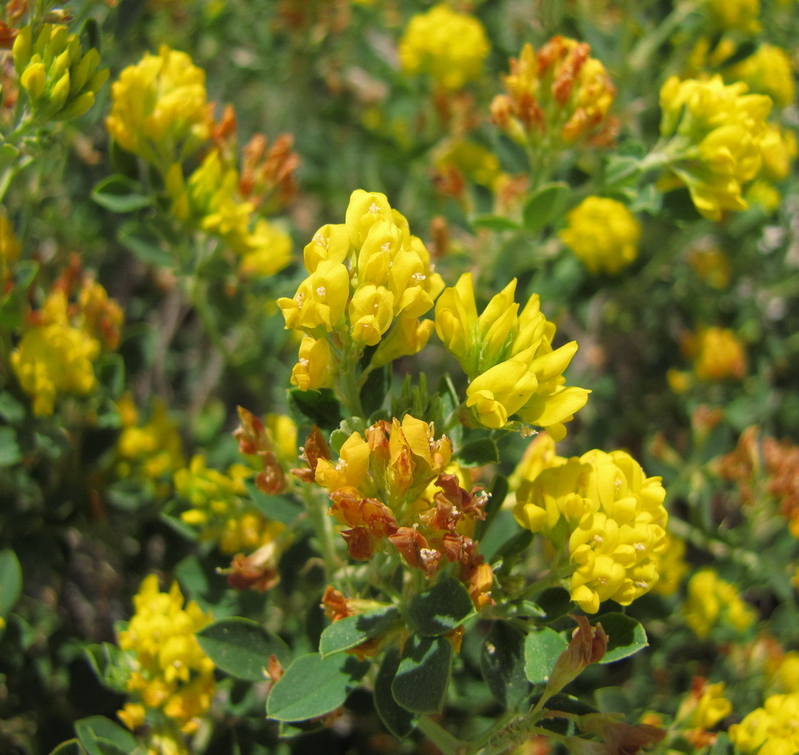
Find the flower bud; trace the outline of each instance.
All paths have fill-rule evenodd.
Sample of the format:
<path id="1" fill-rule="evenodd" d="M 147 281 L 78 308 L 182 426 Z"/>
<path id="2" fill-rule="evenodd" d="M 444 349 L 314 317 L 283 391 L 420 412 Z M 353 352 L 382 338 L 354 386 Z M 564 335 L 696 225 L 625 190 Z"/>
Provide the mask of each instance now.
<path id="1" fill-rule="evenodd" d="M 31 63 L 24 71 L 20 79 L 20 83 L 29 93 L 33 99 L 38 99 L 43 95 L 46 85 L 45 65 L 40 62 L 38 63 Z"/>
<path id="2" fill-rule="evenodd" d="M 29 25 L 20 29 L 14 41 L 12 51 L 15 70 L 20 77 L 30 61 L 32 53 L 32 31 Z"/>
<path id="3" fill-rule="evenodd" d="M 50 93 L 50 106 L 54 115 L 62 108 L 66 101 L 69 94 L 70 86 L 70 78 L 69 71 L 66 71 L 63 76 L 59 79 L 53 87 Z"/>
<path id="4" fill-rule="evenodd" d="M 99 52 L 95 48 L 91 48 L 71 70 L 71 94 L 76 94 L 82 90 L 96 70 L 100 60 Z"/>

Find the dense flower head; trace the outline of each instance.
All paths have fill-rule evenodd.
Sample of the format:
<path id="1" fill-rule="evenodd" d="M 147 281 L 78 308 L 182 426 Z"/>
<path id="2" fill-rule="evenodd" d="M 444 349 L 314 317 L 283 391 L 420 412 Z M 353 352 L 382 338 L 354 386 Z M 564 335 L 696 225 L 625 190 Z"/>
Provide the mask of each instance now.
<path id="1" fill-rule="evenodd" d="M 520 144 L 535 145 L 545 141 L 550 145 L 559 142 L 571 144 L 590 135 L 602 125 L 608 125 L 608 113 L 615 95 L 615 89 L 602 63 L 589 55 L 591 45 L 556 35 L 536 53 L 529 43 L 524 46 L 518 59 L 512 58 L 510 62 L 510 74 L 503 77 L 507 94 L 496 96 L 491 106 L 493 122 Z"/>
<path id="2" fill-rule="evenodd" d="M 97 92 L 110 75 L 108 69 L 98 69 L 100 62 L 100 52 L 94 47 L 84 53 L 78 34 L 70 34 L 65 25 L 47 23 L 40 26 L 34 38 L 33 29 L 29 24 L 18 31 L 13 46 L 14 66 L 19 77 L 20 86 L 27 92 L 35 118 L 41 122 L 49 120 L 69 120 L 85 114 L 93 106 Z"/>
<path id="3" fill-rule="evenodd" d="M 482 71 L 483 62 L 491 49 L 484 29 L 479 20 L 468 14 L 457 12 L 445 3 L 440 3 L 427 12 L 413 16 L 404 33 L 399 46 L 399 56 L 403 71 L 412 75 L 423 73 L 430 75 L 437 87 L 450 91 L 459 90 L 467 82 L 478 78 Z"/>
<path id="4" fill-rule="evenodd" d="M 113 105 L 105 124 L 113 138 L 125 149 L 140 156 L 156 167 L 164 171 L 176 161 L 181 161 L 195 152 L 210 137 L 205 72 L 193 64 L 188 54 L 162 46 L 157 55 L 146 54 L 140 62 L 124 69 L 112 87 Z"/>
<path id="5" fill-rule="evenodd" d="M 490 589 L 492 579 L 486 581 L 483 562 L 471 537 L 475 521 L 483 518 L 484 495 L 480 491 L 467 492 L 461 485 L 457 466 L 451 463 L 452 446 L 447 436 L 436 437 L 433 425 L 407 414 L 402 419 L 382 420 L 370 426 L 364 434 L 352 433 L 342 445 L 335 463 L 328 453 L 311 459 L 306 444 L 306 454 L 312 470 L 298 470 L 302 476 L 326 488 L 333 503 L 330 512 L 345 529 L 341 533 L 347 543 L 349 555 L 356 560 L 368 560 L 391 545 L 410 566 L 432 576 L 447 562 L 459 563 L 462 579 L 473 588 L 473 598 L 480 604 Z"/>
<path id="6" fill-rule="evenodd" d="M 282 297 L 277 302 L 283 313 L 287 328 L 304 331 L 313 341 L 304 340 L 300 347 L 300 361 L 292 376 L 292 383 L 303 389 L 323 387 L 336 375 L 339 356 L 329 345 L 346 342 L 360 348 L 378 345 L 385 336 L 391 341 L 381 353 L 381 360 L 415 353 L 424 347 L 432 329 L 418 319 L 431 309 L 444 284 L 431 263 L 430 254 L 420 239 L 410 234 L 407 219 L 391 207 L 383 194 L 356 190 L 351 196 L 343 224 L 329 224 L 320 228 L 304 250 L 304 262 L 309 275 L 300 285 L 293 298 Z M 320 338 L 330 342 L 328 346 L 319 345 Z"/>
<path id="7" fill-rule="evenodd" d="M 635 217 L 622 203 L 612 199 L 589 196 L 574 209 L 568 213 L 568 226 L 560 234 L 560 238 L 583 262 L 593 275 L 600 272 L 617 273 L 636 259 L 638 251 L 637 246 L 641 231 L 640 225 Z"/>
<path id="8" fill-rule="evenodd" d="M 143 424 L 139 424 L 139 413 L 131 395 L 126 393 L 117 403 L 122 419 L 123 428 L 117 441 L 117 452 L 119 459 L 116 468 L 120 478 L 136 475 L 152 480 L 158 480 L 174 472 L 185 465 L 182 440 L 176 423 L 169 417 L 165 403 L 158 398 L 154 399 L 150 419 Z"/>
<path id="9" fill-rule="evenodd" d="M 210 614 L 205 614 L 193 600 L 184 606 L 184 599 L 177 582 L 173 583 L 168 593 L 160 593 L 157 575 L 152 574 L 145 578 L 134 600 L 135 613 L 124 630 L 118 632 L 119 647 L 128 654 L 131 670 L 126 686 L 136 701 L 128 702 L 118 715 L 129 728 L 134 729 L 143 724 L 147 709 L 160 709 L 178 724 L 184 733 L 194 732 L 209 709 L 215 686 L 213 661 L 206 656 L 196 640 L 195 633 L 213 620 Z"/>
<path id="10" fill-rule="evenodd" d="M 60 394 L 70 394 L 85 395 L 93 392 L 98 387 L 93 365 L 101 350 L 100 342 L 84 329 L 73 325 L 66 293 L 60 289 L 52 292 L 37 315 L 35 323 L 26 328 L 17 347 L 11 355 L 11 363 L 23 390 L 33 398 L 33 411 L 38 417 L 54 413 L 56 397 Z"/>
<path id="11" fill-rule="evenodd" d="M 663 504 L 665 494 L 660 477 L 645 477 L 642 468 L 624 451 L 615 451 L 609 454 L 593 449 L 579 458 L 550 457 L 549 463 L 531 479 L 524 479 L 517 490 L 514 516 L 521 527 L 544 534 L 556 543 L 567 544 L 570 562 L 574 568 L 570 586 L 572 599 L 586 612 L 595 613 L 601 602 L 610 599 L 626 606 L 657 583 L 659 558 L 667 546 L 665 529 L 668 516 Z"/>
<path id="12" fill-rule="evenodd" d="M 794 102 L 796 94 L 793 67 L 789 56 L 782 48 L 768 44 L 762 44 L 755 54 L 724 70 L 724 78 L 728 81 L 744 81 L 749 87 L 750 91 L 769 96 L 776 105 L 783 107 Z"/>
<path id="13" fill-rule="evenodd" d="M 564 423 L 572 419 L 574 413 L 585 405 L 589 391 L 574 387 L 564 387 L 563 373 L 578 348 L 575 341 L 553 350 L 551 343 L 556 329 L 540 310 L 539 296 L 532 295 L 520 313 L 518 304 L 514 300 L 516 279 L 492 298 L 478 317 L 471 273 L 462 275 L 455 287 L 447 288 L 438 299 L 435 311 L 436 332 L 450 352 L 457 358 L 470 380 L 466 403 L 477 423 L 496 429 L 505 426 L 511 416 L 517 414 L 524 422 L 546 428 L 557 441 L 565 435 Z"/>
<path id="14" fill-rule="evenodd" d="M 243 481 L 253 475 L 253 469 L 241 464 L 233 464 L 226 474 L 207 468 L 204 457 L 195 454 L 188 467 L 177 470 L 174 475 L 176 493 L 191 504 L 191 508 L 182 512 L 180 517 L 186 524 L 198 528 L 200 540 L 216 542 L 223 553 L 232 555 L 241 552 L 249 553 L 274 540 L 285 528 L 283 524 L 269 520 L 252 505 L 247 503 L 249 497 Z"/>
<path id="15" fill-rule="evenodd" d="M 743 210 L 748 207 L 742 196 L 742 186 L 757 176 L 762 164 L 762 140 L 767 130 L 766 118 L 771 110 L 771 99 L 765 95 L 747 94 L 747 85 L 740 81 L 725 87 L 721 76 L 717 75 L 707 80 L 669 78 L 661 88 L 660 97 L 662 116 L 660 129 L 662 137 L 669 139 L 664 148 L 664 154 L 669 156 L 668 169 L 688 187 L 697 210 L 710 220 L 720 220 L 724 210 Z"/>
<path id="16" fill-rule="evenodd" d="M 707 637 L 715 626 L 720 624 L 729 625 L 739 632 L 743 632 L 755 622 L 756 617 L 752 609 L 741 599 L 735 586 L 719 577 L 713 569 L 705 568 L 693 575 L 688 584 L 688 595 L 684 606 L 686 621 L 696 634 L 701 638 Z"/>
<path id="17" fill-rule="evenodd" d="M 794 693 L 773 695 L 767 698 L 763 707 L 757 709 L 750 713 L 738 724 L 732 725 L 729 730 L 729 736 L 736 749 L 744 753 L 758 753 L 762 755 L 792 755 L 799 750 L 799 728 L 796 723 L 799 718 L 799 691 Z"/>
<path id="18" fill-rule="evenodd" d="M 742 343 L 732 330 L 714 327 L 700 329 L 696 334 L 687 334 L 683 340 L 682 348 L 686 356 L 694 359 L 694 374 L 700 381 L 715 382 L 731 379 L 743 379 L 746 375 L 748 367 L 745 349 Z"/>

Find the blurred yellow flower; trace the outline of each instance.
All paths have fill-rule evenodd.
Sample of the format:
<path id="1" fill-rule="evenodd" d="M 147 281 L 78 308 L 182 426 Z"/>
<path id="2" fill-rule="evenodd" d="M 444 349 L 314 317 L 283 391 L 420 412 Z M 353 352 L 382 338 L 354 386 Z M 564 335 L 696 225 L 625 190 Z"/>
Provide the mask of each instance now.
<path id="1" fill-rule="evenodd" d="M 732 330 L 714 327 L 700 329 L 696 334 L 689 334 L 684 337 L 682 347 L 686 356 L 694 359 L 693 373 L 699 380 L 713 382 L 729 379 L 744 379 L 748 369 L 747 360 L 744 346 Z"/>
<path id="2" fill-rule="evenodd" d="M 753 610 L 741 600 L 734 585 L 721 579 L 713 569 L 705 568 L 697 572 L 688 582 L 688 593 L 684 608 L 685 617 L 688 624 L 700 638 L 705 639 L 714 627 L 721 623 L 730 626 L 742 633 L 755 622 L 756 616 Z"/>
<path id="3" fill-rule="evenodd" d="M 124 69 L 112 87 L 113 106 L 106 122 L 109 133 L 123 148 L 142 157 L 148 162 L 165 173 L 174 162 L 179 162 L 196 152 L 209 137 L 209 123 L 204 71 L 193 64 L 190 55 L 161 46 L 158 55 L 146 54 L 140 62 Z"/>
<path id="4" fill-rule="evenodd" d="M 133 698 L 117 715 L 131 730 L 143 724 L 146 709 L 162 709 L 167 716 L 173 719 L 184 733 L 192 733 L 196 731 L 209 708 L 215 690 L 214 665 L 201 649 L 195 637 L 196 632 L 212 621 L 211 614 L 204 614 L 196 602 L 191 601 L 184 608 L 184 598 L 176 581 L 167 593 L 160 592 L 156 575 L 152 574 L 143 580 L 139 592 L 134 598 L 135 613 L 124 630 L 118 632 L 119 647 L 128 654 L 131 670 L 127 687 Z"/>
<path id="5" fill-rule="evenodd" d="M 666 596 L 674 594 L 679 588 L 683 579 L 689 570 L 689 566 L 685 559 L 686 546 L 684 541 L 666 531 L 665 544 L 662 552 L 658 554 L 657 570 L 659 577 L 651 592 Z"/>
<path id="6" fill-rule="evenodd" d="M 424 73 L 430 75 L 437 87 L 451 92 L 462 88 L 466 82 L 477 79 L 481 74 L 484 61 L 490 50 L 485 30 L 479 20 L 468 14 L 456 12 L 445 3 L 440 3 L 425 13 L 413 16 L 404 33 L 399 46 L 399 55 L 402 68 L 405 73 L 413 75 Z"/>
<path id="7" fill-rule="evenodd" d="M 559 233 L 561 239 L 586 266 L 593 275 L 600 272 L 617 273 L 636 259 L 638 251 L 637 246 L 641 231 L 640 225 L 634 215 L 621 203 L 612 199 L 589 196 L 574 209 L 568 213 L 568 227 Z"/>
<path id="8" fill-rule="evenodd" d="M 760 0 L 706 0 L 706 5 L 712 22 L 719 28 L 725 30 L 734 30 L 749 34 L 754 34 L 761 30 L 761 25 L 758 19 L 760 12 Z"/>
<path id="9" fill-rule="evenodd" d="M 752 92 L 767 95 L 779 106 L 783 107 L 795 102 L 796 88 L 791 60 L 786 51 L 779 47 L 768 44 L 762 44 L 755 53 L 736 64 L 725 69 L 723 75 L 727 82 L 744 81 Z"/>
<path id="10" fill-rule="evenodd" d="M 689 79 L 684 81 L 672 76 L 661 88 L 660 101 L 662 111 L 661 136 L 667 140 L 661 151 L 668 169 L 688 187 L 697 210 L 711 220 L 720 220 L 724 210 L 744 210 L 748 206 L 742 197 L 742 185 L 757 176 L 762 164 L 762 142 L 767 130 L 766 118 L 771 108 L 771 99 L 765 95 L 747 94 L 747 85 L 741 82 L 726 86 L 718 75 L 708 80 Z"/>
<path id="11" fill-rule="evenodd" d="M 799 728 L 795 725 L 799 717 L 799 691 L 789 694 L 773 695 L 767 698 L 763 707 L 757 709 L 745 716 L 741 723 L 732 725 L 729 730 L 729 737 L 736 748 L 743 753 L 759 753 L 759 755 L 794 755 L 799 749 Z"/>

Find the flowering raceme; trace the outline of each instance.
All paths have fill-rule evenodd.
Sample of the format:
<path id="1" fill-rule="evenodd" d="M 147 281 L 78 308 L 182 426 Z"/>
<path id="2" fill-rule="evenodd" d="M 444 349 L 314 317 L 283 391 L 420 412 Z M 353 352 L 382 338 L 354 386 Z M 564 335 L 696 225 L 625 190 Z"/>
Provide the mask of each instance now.
<path id="1" fill-rule="evenodd" d="M 548 467 L 541 469 L 534 478 L 524 478 L 517 491 L 514 516 L 521 526 L 534 532 L 541 532 L 559 546 L 567 544 L 571 569 L 570 588 L 572 599 L 587 613 L 596 613 L 601 602 L 611 599 L 625 606 L 650 590 L 657 582 L 659 561 L 667 546 L 665 529 L 668 516 L 663 504 L 665 494 L 660 477 L 646 478 L 641 467 L 624 451 L 615 451 L 609 454 L 593 449 L 579 458 L 550 457 Z"/>
<path id="2" fill-rule="evenodd" d="M 484 28 L 480 22 L 472 16 L 452 10 L 447 4 L 442 3 L 423 14 L 418 14 L 413 17 L 405 31 L 399 46 L 399 56 L 403 71 L 411 75 L 425 73 L 430 75 L 437 87 L 449 91 L 459 90 L 468 81 L 476 79 L 481 75 L 483 63 L 490 49 Z"/>
<path id="3" fill-rule="evenodd" d="M 194 600 L 184 606 L 184 599 L 177 582 L 173 583 L 168 593 L 159 592 L 157 575 L 151 574 L 143 580 L 139 592 L 134 598 L 135 613 L 125 629 L 118 632 L 119 647 L 128 654 L 131 671 L 126 687 L 135 700 L 127 703 L 117 716 L 132 730 L 144 724 L 148 709 L 159 709 L 179 726 L 183 733 L 189 734 L 196 731 L 209 708 L 215 690 L 214 663 L 204 653 L 196 640 L 195 633 L 212 621 L 212 616 L 203 612 Z"/>
<path id="4" fill-rule="evenodd" d="M 724 210 L 746 210 L 747 204 L 742 197 L 742 186 L 757 176 L 762 164 L 762 142 L 767 130 L 766 118 L 771 110 L 771 99 L 765 95 L 747 94 L 747 85 L 740 81 L 726 87 L 718 74 L 707 81 L 691 79 L 681 81 L 675 76 L 665 82 L 660 93 L 662 116 L 660 128 L 662 138 L 666 141 L 660 152 L 667 169 L 688 187 L 697 210 L 711 220 L 720 220 Z"/>
<path id="5" fill-rule="evenodd" d="M 570 247 L 593 275 L 600 272 L 617 273 L 637 258 L 637 245 L 641 232 L 640 225 L 633 214 L 621 203 L 615 200 L 591 196 L 581 202 L 575 209 L 568 213 L 568 227 L 559 233 L 561 240 Z"/>
<path id="6" fill-rule="evenodd" d="M 462 275 L 455 287 L 447 288 L 438 299 L 435 311 L 436 331 L 448 350 L 457 358 L 470 380 L 466 404 L 476 422 L 487 427 L 498 428 L 505 426 L 510 417 L 517 414 L 524 422 L 546 428 L 553 437 L 560 440 L 567 433 L 563 424 L 572 419 L 574 413 L 585 405 L 589 391 L 575 387 L 564 387 L 563 373 L 577 349 L 576 341 L 554 350 L 551 345 L 556 330 L 540 310 L 539 296 L 532 295 L 520 314 L 514 299 L 516 279 L 494 297 L 478 317 L 471 274 Z"/>
<path id="7" fill-rule="evenodd" d="M 530 43 L 524 46 L 518 59 L 511 59 L 509 75 L 503 77 L 506 94 L 497 96 L 491 104 L 492 121 L 518 143 L 532 147 L 545 146 L 550 149 L 559 145 L 570 145 L 588 136 L 602 125 L 608 125 L 608 112 L 615 96 L 615 89 L 603 65 L 599 60 L 589 57 L 590 45 L 556 35 L 536 53 Z"/>
<path id="8" fill-rule="evenodd" d="M 330 385 L 338 373 L 338 365 L 346 354 L 360 353 L 365 346 L 380 345 L 371 366 L 376 366 L 399 356 L 415 353 L 425 346 L 433 325 L 426 325 L 419 318 L 431 309 L 444 284 L 430 262 L 430 255 L 421 240 L 409 233 L 407 220 L 390 206 L 385 195 L 357 190 L 351 196 L 344 224 L 322 226 L 304 250 L 304 262 L 309 275 L 300 285 L 293 298 L 280 298 L 277 302 L 283 313 L 287 328 L 304 331 L 311 340 L 304 339 L 300 347 L 300 359 L 292 374 L 292 383 L 303 390 L 316 389 Z"/>
<path id="9" fill-rule="evenodd" d="M 183 160 L 197 151 L 210 135 L 204 71 L 193 64 L 191 58 L 185 53 L 162 46 L 157 55 L 146 54 L 138 64 L 126 68 L 112 87 L 113 105 L 106 122 L 109 133 L 126 150 L 140 156 L 155 167 L 165 172 L 174 162 Z"/>

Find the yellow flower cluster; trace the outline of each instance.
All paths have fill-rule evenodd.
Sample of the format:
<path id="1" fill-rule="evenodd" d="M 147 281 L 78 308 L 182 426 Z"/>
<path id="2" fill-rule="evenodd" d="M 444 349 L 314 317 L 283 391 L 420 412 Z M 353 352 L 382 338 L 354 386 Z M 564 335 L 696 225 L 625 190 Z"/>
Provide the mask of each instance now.
<path id="1" fill-rule="evenodd" d="M 254 507 L 246 502 L 248 494 L 243 480 L 253 475 L 253 470 L 241 464 L 231 465 L 227 474 L 208 468 L 202 455 L 195 455 L 187 468 L 178 469 L 174 475 L 175 492 L 193 506 L 180 514 L 182 521 L 200 530 L 199 540 L 216 542 L 220 550 L 226 554 L 249 553 L 272 541 L 285 529 L 285 525 L 269 520 Z"/>
<path id="2" fill-rule="evenodd" d="M 570 562 L 573 568 L 570 585 L 571 597 L 585 612 L 596 613 L 602 601 L 612 599 L 625 606 L 650 590 L 658 580 L 659 557 L 667 547 L 665 528 L 668 516 L 663 504 L 665 494 L 660 477 L 645 477 L 641 466 L 625 452 L 591 450 L 579 458 L 550 457 L 548 467 L 543 469 L 533 478 L 525 478 L 517 491 L 514 515 L 521 527 L 547 535 L 556 545 L 567 543 Z"/>
<path id="3" fill-rule="evenodd" d="M 799 152 L 796 136 L 793 131 L 786 129 L 774 124 L 769 124 L 766 132 L 761 142 L 763 161 L 760 176 L 769 181 L 780 181 L 788 177 L 794 160 Z"/>
<path id="4" fill-rule="evenodd" d="M 22 388 L 34 399 L 33 410 L 36 416 L 52 415 L 57 395 L 71 393 L 81 395 L 92 393 L 98 387 L 92 364 L 100 354 L 101 346 L 99 341 L 83 327 L 74 326 L 71 321 L 66 293 L 62 290 L 55 290 L 47 299 L 41 311 L 37 313 L 36 321 L 25 329 L 20 342 L 11 356 L 11 363 Z"/>
<path id="5" fill-rule="evenodd" d="M 666 596 L 674 594 L 678 589 L 689 570 L 689 566 L 685 559 L 686 545 L 684 541 L 666 532 L 665 541 L 665 546 L 662 552 L 658 554 L 658 563 L 657 567 L 658 581 L 652 589 L 654 593 Z"/>
<path id="6" fill-rule="evenodd" d="M 763 162 L 762 141 L 767 131 L 766 118 L 771 110 L 771 99 L 765 95 L 747 94 L 747 85 L 740 81 L 725 87 L 720 75 L 707 80 L 668 78 L 660 92 L 662 115 L 660 128 L 662 137 L 667 140 L 662 153 L 668 157 L 668 169 L 688 187 L 697 210 L 710 220 L 720 220 L 723 211 L 748 209 L 742 194 L 742 185 L 756 177 Z"/>
<path id="7" fill-rule="evenodd" d="M 640 225 L 634 215 L 621 203 L 612 199 L 589 196 L 567 215 L 569 225 L 560 234 L 561 240 L 571 248 L 592 274 L 596 274 L 600 272 L 617 273 L 637 258 L 637 246 L 641 232 Z"/>
<path id="8" fill-rule="evenodd" d="M 758 755 L 794 755 L 799 749 L 799 728 L 796 723 L 799 719 L 799 691 L 794 693 L 773 695 L 766 699 L 764 706 L 750 713 L 738 724 L 732 725 L 729 730 L 730 739 L 737 749 L 744 753 L 758 753 Z"/>
<path id="9" fill-rule="evenodd" d="M 123 429 L 117 441 L 117 452 L 119 459 L 116 467 L 118 476 L 125 478 L 132 475 L 141 476 L 150 480 L 158 480 L 184 466 L 185 462 L 181 437 L 176 424 L 169 418 L 166 406 L 160 399 L 155 398 L 150 421 L 139 426 L 139 415 L 131 394 L 125 394 L 117 403 L 122 419 Z"/>
<path id="10" fill-rule="evenodd" d="M 157 168 L 164 171 L 176 161 L 181 161 L 198 150 L 210 136 L 207 97 L 204 71 L 193 64 L 189 55 L 162 46 L 158 55 L 146 54 L 138 64 L 125 68 L 112 87 L 113 103 L 111 112 L 106 121 L 106 127 L 114 139 L 126 150 L 140 156 Z"/>
<path id="11" fill-rule="evenodd" d="M 324 225 L 304 249 L 304 263 L 309 275 L 300 285 L 293 298 L 282 297 L 276 301 L 283 313 L 287 328 L 304 331 L 306 335 L 300 346 L 299 361 L 292 373 L 291 382 L 302 390 L 316 389 L 329 386 L 338 370 L 340 360 L 359 352 L 366 346 L 379 345 L 371 363 L 375 367 L 401 356 L 415 353 L 424 347 L 433 329 L 433 322 L 418 319 L 431 309 L 444 284 L 430 262 L 430 254 L 420 239 L 410 234 L 407 219 L 391 208 L 384 194 L 356 190 L 351 196 L 344 223 Z"/>
<path id="12" fill-rule="evenodd" d="M 135 702 L 128 702 L 117 716 L 131 729 L 136 729 L 144 723 L 148 709 L 160 709 L 167 716 L 175 721 L 185 734 L 196 732 L 209 707 L 215 690 L 214 665 L 201 649 L 195 637 L 196 632 L 211 622 L 212 616 L 203 612 L 194 600 L 184 606 L 184 599 L 177 582 L 173 583 L 168 593 L 160 593 L 157 576 L 153 574 L 144 579 L 134 600 L 135 613 L 125 629 L 117 633 L 120 648 L 128 653 L 131 669 L 126 689 L 134 696 Z"/>
<path id="13" fill-rule="evenodd" d="M 470 380 L 466 404 L 471 409 L 475 420 L 486 427 L 497 428 L 505 426 L 511 416 L 518 415 L 524 422 L 546 428 L 553 437 L 560 440 L 567 433 L 563 423 L 573 419 L 573 414 L 585 405 L 589 391 L 578 387 L 564 387 L 563 373 L 577 350 L 576 341 L 554 350 L 551 345 L 556 329 L 540 310 L 539 295 L 532 295 L 522 311 L 514 300 L 516 279 L 492 299 L 478 317 L 471 273 L 462 275 L 455 287 L 447 288 L 438 299 L 435 310 L 436 332 L 450 352 L 457 358 Z"/>
<path id="14" fill-rule="evenodd" d="M 607 124 L 608 113 L 615 95 L 615 89 L 602 62 L 589 56 L 590 45 L 556 35 L 536 53 L 530 43 L 524 46 L 518 59 L 511 59 L 509 75 L 503 77 L 507 94 L 497 96 L 491 104 L 492 121 L 521 145 L 555 147 L 559 144 L 572 144 L 589 135 L 603 124 Z"/>
<path id="15" fill-rule="evenodd" d="M 785 50 L 774 45 L 762 44 L 755 54 L 724 70 L 723 75 L 728 82 L 741 81 L 745 82 L 753 92 L 770 96 L 776 105 L 784 107 L 794 102 L 796 94 L 796 88 L 791 60 Z"/>
<path id="16" fill-rule="evenodd" d="M 760 0 L 706 0 L 706 7 L 713 24 L 720 29 L 740 31 L 746 34 L 755 34 L 762 28 L 758 19 L 760 12 Z"/>
<path id="17" fill-rule="evenodd" d="M 714 727 L 732 712 L 732 703 L 724 697 L 725 685 L 722 681 L 715 684 L 705 684 L 701 694 L 689 718 L 688 725 L 698 730 L 708 730 Z"/>
<path id="18" fill-rule="evenodd" d="M 700 638 L 706 638 L 714 627 L 720 623 L 729 624 L 741 633 L 751 626 L 756 618 L 754 612 L 742 601 L 733 585 L 719 578 L 714 570 L 707 568 L 699 571 L 688 582 L 688 593 L 684 609 L 687 623 Z"/>
<path id="19" fill-rule="evenodd" d="M 403 71 L 412 75 L 423 73 L 429 74 L 438 88 L 449 91 L 459 90 L 467 82 L 478 78 L 482 71 L 483 63 L 490 50 L 488 39 L 480 21 L 468 14 L 456 12 L 445 3 L 440 3 L 425 13 L 413 16 L 400 41 L 399 56 Z"/>
<path id="20" fill-rule="evenodd" d="M 239 272 L 243 277 L 272 276 L 288 265 L 291 259 L 291 239 L 287 234 L 264 218 L 258 218 L 251 232 L 252 219 L 256 208 L 253 203 L 241 199 L 239 195 L 239 174 L 235 167 L 224 163 L 219 149 L 212 149 L 186 182 L 181 164 L 176 162 L 171 165 L 166 176 L 166 187 L 172 201 L 172 212 L 180 221 L 193 223 L 207 233 L 220 238 L 240 259 Z"/>
<path id="21" fill-rule="evenodd" d="M 700 329 L 696 334 L 689 334 L 684 338 L 682 346 L 683 352 L 694 359 L 694 373 L 697 379 L 708 382 L 715 382 L 731 379 L 741 380 L 745 377 L 748 369 L 745 348 L 732 330 L 713 327 Z"/>
<path id="22" fill-rule="evenodd" d="M 15 37 L 13 48 L 14 67 L 19 77 L 21 87 L 27 91 L 35 118 L 41 122 L 49 120 L 68 120 L 85 114 L 94 104 L 96 93 L 109 76 L 108 69 L 98 69 L 100 58 L 99 50 L 92 48 L 84 54 L 77 34 L 69 34 L 65 25 L 44 24 L 34 38 L 33 29 L 30 25 L 24 26 Z"/>

